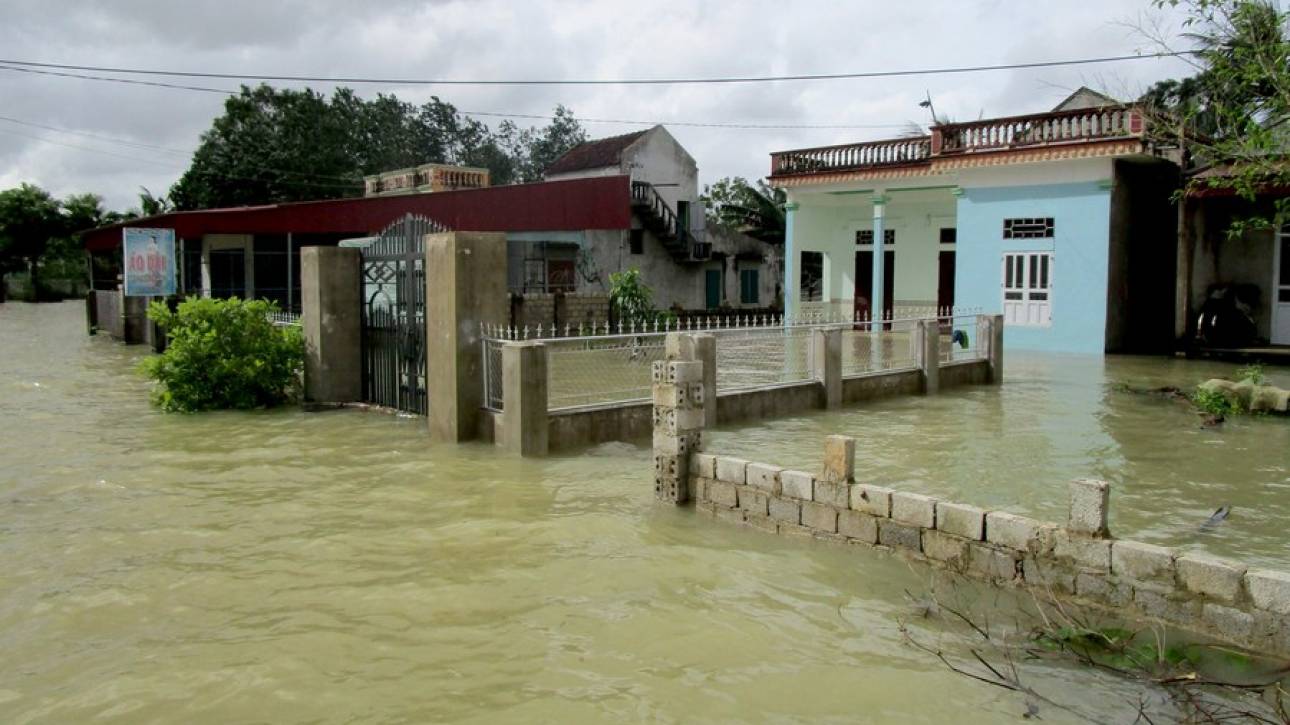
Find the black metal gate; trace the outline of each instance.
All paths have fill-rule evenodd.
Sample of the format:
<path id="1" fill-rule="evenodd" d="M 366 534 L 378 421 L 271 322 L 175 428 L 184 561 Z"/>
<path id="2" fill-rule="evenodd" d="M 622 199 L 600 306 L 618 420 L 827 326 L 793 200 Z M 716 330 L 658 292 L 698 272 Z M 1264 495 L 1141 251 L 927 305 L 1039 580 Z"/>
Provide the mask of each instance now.
<path id="1" fill-rule="evenodd" d="M 426 316 L 425 235 L 446 230 L 442 224 L 423 217 L 409 215 L 387 226 L 376 240 L 362 250 L 363 290 L 363 388 L 365 402 L 420 415 L 427 415 L 426 358 L 425 344 Z"/>

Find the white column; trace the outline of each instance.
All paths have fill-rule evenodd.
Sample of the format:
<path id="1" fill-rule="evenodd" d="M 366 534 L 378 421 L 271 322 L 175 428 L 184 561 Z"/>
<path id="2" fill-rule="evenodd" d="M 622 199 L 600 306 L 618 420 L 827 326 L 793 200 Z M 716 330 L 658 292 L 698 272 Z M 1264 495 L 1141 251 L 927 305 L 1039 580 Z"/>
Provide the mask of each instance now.
<path id="1" fill-rule="evenodd" d="M 885 207 L 888 199 L 879 192 L 873 198 L 873 262 L 871 302 L 871 307 L 874 319 L 882 319 L 886 311 L 883 307 L 884 302 L 885 278 L 884 221 Z"/>

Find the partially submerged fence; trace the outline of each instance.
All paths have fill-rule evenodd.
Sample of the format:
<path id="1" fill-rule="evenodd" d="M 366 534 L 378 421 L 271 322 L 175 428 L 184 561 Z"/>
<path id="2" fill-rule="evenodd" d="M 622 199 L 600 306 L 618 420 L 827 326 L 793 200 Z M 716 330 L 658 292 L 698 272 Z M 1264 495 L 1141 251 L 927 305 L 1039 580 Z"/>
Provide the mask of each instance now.
<path id="1" fill-rule="evenodd" d="M 704 359 L 708 371 L 705 386 L 710 423 L 757 419 L 841 405 L 886 395 L 934 392 L 942 387 L 998 380 L 1002 358 L 1002 326 L 996 317 L 931 311 L 928 317 L 876 320 L 786 320 L 781 317 L 745 319 L 742 325 L 663 322 L 657 324 L 575 330 L 521 329 L 484 326 L 481 342 L 483 400 L 487 413 L 480 436 L 498 443 L 538 453 L 576 445 L 642 437 L 648 435 L 653 363 L 666 359 Z M 542 433 L 525 445 L 509 439 L 540 428 Z M 526 372 L 514 368 L 522 364 L 535 366 Z"/>

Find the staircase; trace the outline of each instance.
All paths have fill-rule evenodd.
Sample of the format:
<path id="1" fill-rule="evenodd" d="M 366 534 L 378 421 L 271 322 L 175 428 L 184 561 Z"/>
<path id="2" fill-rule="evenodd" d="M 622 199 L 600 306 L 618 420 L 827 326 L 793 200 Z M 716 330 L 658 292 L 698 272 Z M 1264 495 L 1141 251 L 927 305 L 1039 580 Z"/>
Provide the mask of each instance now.
<path id="1" fill-rule="evenodd" d="M 653 186 L 647 182 L 633 181 L 631 185 L 632 201 L 632 209 L 641 220 L 644 228 L 650 231 L 663 245 L 676 261 L 690 261 L 706 259 L 710 254 L 710 247 L 707 243 L 699 241 L 691 231 L 682 228 L 676 213 L 671 209 Z"/>

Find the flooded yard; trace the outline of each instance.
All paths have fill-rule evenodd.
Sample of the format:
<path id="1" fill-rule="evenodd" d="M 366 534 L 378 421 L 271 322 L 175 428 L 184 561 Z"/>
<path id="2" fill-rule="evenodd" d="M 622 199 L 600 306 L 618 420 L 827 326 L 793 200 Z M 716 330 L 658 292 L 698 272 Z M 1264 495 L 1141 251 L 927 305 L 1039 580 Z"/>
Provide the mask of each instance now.
<path id="1" fill-rule="evenodd" d="M 82 305 L 0 305 L 0 715 L 0 722 L 416 722 L 824 720 L 828 721 L 987 722 L 1021 718 L 1023 697 L 960 676 L 905 642 L 900 623 L 954 657 L 969 658 L 974 635 L 940 618 L 922 619 L 906 594 L 926 591 L 928 573 L 874 552 L 769 536 L 654 504 L 648 449 L 621 443 L 549 460 L 501 459 L 490 446 L 432 446 L 420 420 L 349 411 L 307 414 L 295 410 L 182 416 L 157 414 L 146 402 L 147 384 L 132 371 L 143 350 L 85 336 Z M 1290 515 L 1290 422 L 1245 418 L 1209 431 L 1181 404 L 1120 391 L 1118 386 L 1190 385 L 1233 366 L 1151 359 L 1035 358 L 1010 353 L 1003 389 L 979 388 L 719 431 L 710 436 L 714 450 L 782 464 L 816 468 L 824 434 L 842 432 L 859 437 L 857 468 L 867 478 L 943 496 L 1061 520 L 1066 479 L 1092 475 L 1114 483 L 1112 528 L 1119 534 L 1290 567 L 1283 528 Z M 1042 660 L 1018 664 L 1026 681 L 1111 721 L 1133 720 L 1140 690 L 1118 677 Z M 1224 503 L 1233 507 L 1225 524 L 1202 535 L 1197 526 Z M 1044 705 L 1044 722 L 1065 722 L 1072 715 Z M 994 606 L 985 592 L 969 592 L 984 607 Z"/>

